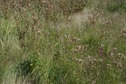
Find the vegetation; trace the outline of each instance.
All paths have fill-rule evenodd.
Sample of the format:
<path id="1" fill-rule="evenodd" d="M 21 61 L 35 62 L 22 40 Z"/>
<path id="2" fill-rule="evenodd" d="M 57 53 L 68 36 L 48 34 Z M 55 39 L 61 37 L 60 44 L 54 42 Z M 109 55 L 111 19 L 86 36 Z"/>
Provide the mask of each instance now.
<path id="1" fill-rule="evenodd" d="M 11 0 L 7 1 L 5 0 L 1 0 L 0 3 L 0 84 L 126 84 L 126 39 L 126 4 L 125 0 L 108 0 L 110 1 L 104 0 L 105 1 L 99 0 Z"/>

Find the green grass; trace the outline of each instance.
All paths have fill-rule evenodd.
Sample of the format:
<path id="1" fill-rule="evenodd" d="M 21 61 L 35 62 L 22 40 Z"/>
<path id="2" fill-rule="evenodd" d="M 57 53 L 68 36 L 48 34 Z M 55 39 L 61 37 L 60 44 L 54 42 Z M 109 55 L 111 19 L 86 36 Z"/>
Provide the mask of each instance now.
<path id="1" fill-rule="evenodd" d="M 54 2 L 50 0 L 45 0 L 45 2 L 40 2 L 39 0 L 35 1 L 30 0 L 21 2 L 15 0 L 13 1 L 10 0 L 10 2 L 1 1 L 0 15 L 0 84 L 126 84 L 126 51 L 126 36 L 125 38 L 126 33 L 121 31 L 126 31 L 125 18 L 124 4 L 115 8 L 115 5 L 118 5 L 118 3 L 114 3 L 114 7 L 110 2 L 108 6 L 104 1 L 96 0 L 98 4 L 94 4 L 90 1 L 82 0 L 76 1 L 68 0 L 60 1 L 54 0 Z M 88 21 L 80 23 L 82 25 L 73 24 L 73 22 L 69 20 L 69 16 L 80 13 L 84 9 L 89 10 L 89 17 Z M 58 6 L 61 5 L 62 7 Z"/>

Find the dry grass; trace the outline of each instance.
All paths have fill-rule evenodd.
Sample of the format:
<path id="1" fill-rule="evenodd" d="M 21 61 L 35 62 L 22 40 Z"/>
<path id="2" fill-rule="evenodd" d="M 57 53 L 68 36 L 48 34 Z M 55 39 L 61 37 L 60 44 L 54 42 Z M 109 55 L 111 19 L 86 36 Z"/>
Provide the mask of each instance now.
<path id="1" fill-rule="evenodd" d="M 126 15 L 125 10 L 123 5 L 119 6 L 116 11 L 114 6 L 114 10 L 109 10 L 113 8 L 109 2 L 105 1 L 97 0 L 93 1 L 95 2 L 94 4 L 92 0 L 85 1 L 87 0 L 53 0 L 55 1 L 49 0 L 39 0 L 35 1 L 31 0 L 10 0 L 7 2 L 1 0 L 0 7 L 0 52 L 0 83 L 3 84 L 110 84 L 108 83 L 115 84 L 125 84 L 126 72 L 126 54 L 125 49 L 126 51 L 125 23 L 126 25 L 125 19 Z M 117 2 L 115 5 L 118 5 Z M 109 7 L 107 4 L 109 3 Z"/>

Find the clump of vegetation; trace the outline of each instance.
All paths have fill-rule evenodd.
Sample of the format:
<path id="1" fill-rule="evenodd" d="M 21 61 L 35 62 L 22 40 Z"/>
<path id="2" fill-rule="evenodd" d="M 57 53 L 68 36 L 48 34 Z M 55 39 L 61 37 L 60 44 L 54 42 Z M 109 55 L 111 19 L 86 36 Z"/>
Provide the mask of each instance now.
<path id="1" fill-rule="evenodd" d="M 26 76 L 33 73 L 33 72 L 36 68 L 36 66 L 41 66 L 40 65 L 41 64 L 37 62 L 39 62 L 38 58 L 33 57 L 35 58 L 31 57 L 28 57 L 30 58 L 26 59 L 20 63 L 18 65 L 16 70 L 18 74 L 20 74 L 22 76 Z M 39 64 L 39 65 L 38 65 L 38 64 Z"/>
<path id="2" fill-rule="evenodd" d="M 39 83 L 40 81 L 39 82 L 40 78 L 39 72 L 41 65 L 41 63 L 39 57 L 31 56 L 27 59 L 26 59 L 20 63 L 19 63 L 15 69 L 15 71 L 17 74 L 17 81 L 19 77 L 20 79 L 20 77 L 24 79 L 21 80 L 25 80 L 32 83 L 32 82 L 35 83 Z M 27 80 L 25 79 L 28 78 Z"/>
<path id="3" fill-rule="evenodd" d="M 124 0 L 111 0 L 111 1 L 107 3 L 107 10 L 111 12 L 113 12 L 121 10 L 126 11 L 126 1 Z"/>

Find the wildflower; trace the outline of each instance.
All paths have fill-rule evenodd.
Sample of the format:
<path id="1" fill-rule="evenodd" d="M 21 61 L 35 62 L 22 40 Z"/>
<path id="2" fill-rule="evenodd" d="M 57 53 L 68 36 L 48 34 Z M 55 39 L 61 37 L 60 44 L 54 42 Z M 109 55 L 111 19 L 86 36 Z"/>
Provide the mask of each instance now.
<path id="1" fill-rule="evenodd" d="M 83 62 L 83 60 L 81 59 L 74 59 L 79 62 Z"/>
<path id="2" fill-rule="evenodd" d="M 105 45 L 101 45 L 99 48 L 98 52 L 100 57 L 104 56 L 103 55 L 103 46 Z"/>
<path id="3" fill-rule="evenodd" d="M 38 21 L 38 20 L 33 12 L 32 18 L 34 23 L 34 26 Z"/>

